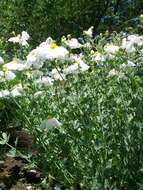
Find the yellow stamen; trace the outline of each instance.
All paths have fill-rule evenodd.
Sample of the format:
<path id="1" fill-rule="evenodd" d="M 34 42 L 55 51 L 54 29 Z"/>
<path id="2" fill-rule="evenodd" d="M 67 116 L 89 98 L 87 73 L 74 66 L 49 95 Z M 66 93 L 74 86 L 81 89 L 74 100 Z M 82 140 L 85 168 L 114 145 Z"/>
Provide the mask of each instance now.
<path id="1" fill-rule="evenodd" d="M 51 49 L 55 49 L 57 47 L 56 43 L 51 43 L 50 46 Z"/>

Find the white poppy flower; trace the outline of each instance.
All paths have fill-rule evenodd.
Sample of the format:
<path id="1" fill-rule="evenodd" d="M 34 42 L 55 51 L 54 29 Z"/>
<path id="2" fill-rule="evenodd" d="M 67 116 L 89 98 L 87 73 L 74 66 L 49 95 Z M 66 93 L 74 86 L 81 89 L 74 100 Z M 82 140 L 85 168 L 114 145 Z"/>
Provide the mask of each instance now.
<path id="1" fill-rule="evenodd" d="M 143 45 L 143 36 L 133 35 L 129 35 L 127 38 L 128 41 L 134 44 L 138 44 L 136 45 L 141 46 Z"/>
<path id="2" fill-rule="evenodd" d="M 58 46 L 54 43 L 50 44 L 46 43 L 41 43 L 43 44 L 39 46 L 35 49 L 31 51 L 27 57 L 27 66 L 29 67 L 33 66 L 34 68 L 38 68 L 37 69 L 42 67 L 44 63 L 44 61 L 49 60 L 53 60 L 58 59 L 62 60 L 66 59 L 67 56 L 69 52 L 64 47 L 60 46 Z"/>
<path id="3" fill-rule="evenodd" d="M 136 64 L 129 60 L 126 62 L 128 62 L 127 65 L 129 67 L 135 67 L 136 65 Z"/>
<path id="4" fill-rule="evenodd" d="M 120 47 L 112 44 L 106 44 L 108 45 L 104 46 L 104 50 L 107 54 L 108 53 L 114 54 L 119 51 Z"/>
<path id="5" fill-rule="evenodd" d="M 85 64 L 83 60 L 79 59 L 78 61 L 81 73 L 82 72 L 87 71 L 90 67 L 86 64 Z"/>
<path id="6" fill-rule="evenodd" d="M 62 126 L 62 122 L 61 124 L 56 118 L 49 118 L 51 119 L 47 119 L 42 122 L 40 126 L 41 128 L 46 129 L 50 129 L 57 128 Z"/>
<path id="7" fill-rule="evenodd" d="M 112 77 L 118 75 L 119 73 L 117 70 L 113 69 L 111 70 L 110 70 L 107 77 Z"/>
<path id="8" fill-rule="evenodd" d="M 38 57 L 39 57 L 43 60 L 45 61 L 46 60 L 63 59 L 65 58 L 65 55 L 66 57 L 68 53 L 67 49 L 66 49 L 63 47 L 62 46 L 58 46 L 54 43 L 51 44 L 48 44 L 44 46 L 37 47 L 37 51 Z"/>
<path id="9" fill-rule="evenodd" d="M 6 71 L 5 74 L 5 79 L 9 81 L 15 79 L 16 77 L 16 75 L 11 71 Z"/>
<path id="10" fill-rule="evenodd" d="M 3 82 L 5 81 L 5 77 L 4 79 L 5 76 L 5 73 L 2 71 L 0 71 L 0 81 Z"/>
<path id="11" fill-rule="evenodd" d="M 21 36 L 19 35 L 15 36 L 17 37 L 12 37 L 8 39 L 9 42 L 16 43 L 20 43 L 20 40 Z"/>
<path id="12" fill-rule="evenodd" d="M 23 46 L 24 46 L 28 45 L 27 41 L 29 38 L 30 37 L 28 33 L 24 31 L 23 31 L 21 35 L 20 34 L 15 37 L 12 37 L 8 39 L 8 41 L 14 43 L 18 43 Z"/>
<path id="13" fill-rule="evenodd" d="M 91 38 L 93 34 L 93 28 L 95 27 L 91 26 L 88 30 L 82 32 L 85 34 L 85 35 Z"/>
<path id="14" fill-rule="evenodd" d="M 26 41 L 30 38 L 29 34 L 25 31 L 23 31 L 22 34 L 21 39 Z"/>
<path id="15" fill-rule="evenodd" d="M 13 60 L 13 61 L 8 63 L 2 66 L 5 68 L 12 71 L 17 71 L 15 70 L 21 71 L 26 69 L 26 64 L 25 63 L 21 63 L 20 60 Z"/>
<path id="16" fill-rule="evenodd" d="M 72 38 L 72 39 L 65 41 L 65 43 L 69 48 L 74 49 L 81 48 L 83 45 L 79 43 L 77 39 L 76 38 Z"/>
<path id="17" fill-rule="evenodd" d="M 2 57 L 0 57 L 0 64 L 4 64 L 4 61 Z"/>
<path id="18" fill-rule="evenodd" d="M 131 53 L 135 51 L 136 49 L 135 50 L 135 45 L 140 46 L 142 46 L 143 44 L 143 36 L 139 36 L 135 34 L 136 35 L 130 35 L 126 38 L 123 38 L 122 42 L 122 46 L 121 47 L 126 50 L 127 53 Z"/>
<path id="19" fill-rule="evenodd" d="M 2 71 L 0 71 L 0 77 L 4 77 L 4 72 Z"/>
<path id="20" fill-rule="evenodd" d="M 102 62 L 106 60 L 106 57 L 100 53 L 98 52 L 96 52 L 96 53 L 92 55 L 92 61 L 98 62 Z"/>
<path id="21" fill-rule="evenodd" d="M 36 69 L 39 69 L 43 66 L 44 62 L 38 54 L 38 53 L 37 49 L 32 50 L 29 54 L 28 53 L 26 64 L 28 68 L 32 67 Z"/>
<path id="22" fill-rule="evenodd" d="M 73 73 L 74 74 L 86 71 L 90 68 L 89 67 L 88 65 L 84 63 L 84 61 L 79 58 L 80 59 L 77 59 L 76 63 L 73 64 L 64 69 L 64 73 L 67 75 L 68 74 L 72 74 Z"/>
<path id="23" fill-rule="evenodd" d="M 16 88 L 15 88 L 10 92 L 11 96 L 16 97 L 17 96 L 21 96 L 23 94 Z"/>
<path id="24" fill-rule="evenodd" d="M 60 46 L 56 46 L 54 47 L 51 43 L 51 45 L 47 47 L 47 51 L 46 58 L 48 60 L 60 59 L 64 59 L 68 54 L 67 48 L 66 50 L 64 47 Z"/>
<path id="25" fill-rule="evenodd" d="M 0 93 L 0 97 L 6 97 L 10 95 L 10 92 L 7 90 L 1 90 Z"/>

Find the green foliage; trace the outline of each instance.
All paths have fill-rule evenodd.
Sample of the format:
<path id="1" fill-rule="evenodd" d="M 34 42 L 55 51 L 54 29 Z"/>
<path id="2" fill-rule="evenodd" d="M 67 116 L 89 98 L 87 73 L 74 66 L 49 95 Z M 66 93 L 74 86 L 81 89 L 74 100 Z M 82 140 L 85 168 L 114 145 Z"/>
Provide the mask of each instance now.
<path id="1" fill-rule="evenodd" d="M 68 75 L 65 81 L 56 81 L 53 86 L 44 87 L 36 86 L 33 80 L 23 78 L 23 84 L 26 83 L 26 96 L 11 98 L 13 104 L 15 119 L 21 127 L 25 128 L 35 137 L 35 145 L 38 150 L 37 154 L 29 163 L 34 164 L 43 171 L 44 176 L 52 176 L 44 179 L 44 184 L 48 186 L 51 182 L 51 178 L 56 180 L 60 187 L 78 189 L 97 190 L 110 189 L 117 190 L 128 189 L 133 190 L 138 189 L 143 185 L 142 181 L 143 173 L 143 118 L 143 73 L 142 54 L 138 48 L 136 52 L 129 54 L 121 49 L 112 57 L 108 58 L 104 63 L 97 63 L 92 61 L 88 49 L 83 51 L 84 58 L 91 67 L 90 71 L 73 75 Z M 49 117 L 55 117 L 62 122 L 63 126 L 52 130 L 43 130 L 40 126 L 41 122 Z M 102 35 L 96 38 L 96 45 L 92 40 L 92 45 L 102 52 L 104 52 L 105 39 L 112 41 L 117 44 L 121 42 L 120 36 L 114 34 L 110 39 Z M 133 67 L 120 67 L 127 62 L 131 59 L 137 64 Z M 39 96 L 33 96 L 34 93 L 41 90 L 46 94 Z M 62 67 L 63 66 L 60 62 L 52 61 L 52 67 L 55 67 L 57 63 Z M 47 71 L 50 62 L 48 62 L 46 68 L 40 68 Z M 12 149 L 10 154 L 15 155 L 15 149 Z M 109 75 L 110 71 L 115 71 L 113 75 Z M 7 137 L 3 132 L 3 139 Z M 0 141 L 5 144 L 5 140 Z M 15 123 L 10 124 L 15 126 Z"/>
<path id="2" fill-rule="evenodd" d="M 127 35 L 124 33 L 110 35 L 107 31 L 105 35 L 101 34 L 94 39 L 88 35 L 83 36 L 81 47 L 73 49 L 65 43 L 70 41 L 70 35 L 62 41 L 64 47 L 57 46 L 55 42 L 44 42 L 40 47 L 45 44 L 46 51 L 36 52 L 35 49 L 30 52 L 29 46 L 23 46 L 18 42 L 11 47 L 11 57 L 22 59 L 22 64 L 28 64 L 27 54 L 31 56 L 33 63 L 30 67 L 23 70 L 13 70 L 15 64 L 20 64 L 21 62 L 13 63 L 14 66 L 10 68 L 17 77 L 8 81 L 5 77 L 7 70 L 4 69 L 5 63 L 1 63 L 0 68 L 1 73 L 0 90 L 0 123 L 1 127 L 0 142 L 1 146 L 5 146 L 10 147 L 9 156 L 14 157 L 18 155 L 25 159 L 29 162 L 29 166 L 33 166 L 41 169 L 44 177 L 42 185 L 49 188 L 55 180 L 60 189 L 110 190 L 128 190 L 142 189 L 143 185 L 143 132 L 143 59 L 142 57 L 143 37 L 136 35 Z M 9 127 L 21 128 L 26 130 L 33 136 L 37 153 L 35 154 L 13 147 L 9 143 L 9 136 L 8 131 Z M 89 68 L 80 72 L 79 67 L 70 74 L 65 74 L 65 78 L 61 80 L 56 80 L 50 85 L 47 80 L 44 85 L 37 83 L 37 79 L 44 77 L 51 77 L 51 70 L 54 69 L 60 73 L 64 74 L 65 70 L 70 66 L 80 65 L 81 62 L 86 62 Z M 49 118 L 56 118 L 62 123 L 61 127 L 49 128 L 45 129 L 41 128 L 41 123 Z M 69 56 L 62 59 L 48 57 L 50 51 L 55 55 L 60 54 L 62 50 L 57 48 L 66 48 Z M 17 91 L 22 89 L 24 93 L 12 95 L 12 89 L 16 86 Z M 6 51 L 2 51 L 2 55 L 7 59 Z M 46 56 L 43 64 L 39 58 Z M 1 45 L 1 51 L 4 43 L 2 38 Z M 38 64 L 38 69 L 33 67 Z M 17 146 L 18 139 L 14 142 Z M 127 45 L 123 48 L 123 42 Z M 103 55 L 104 60 L 100 59 Z M 35 95 L 38 91 L 39 95 Z M 21 12 L 18 14 L 25 14 Z M 39 45 L 36 50 L 38 51 Z M 5 90 L 9 91 L 4 93 Z"/>
<path id="3" fill-rule="evenodd" d="M 32 124 L 33 131 L 40 154 L 36 158 L 37 163 L 45 173 L 50 174 L 56 178 L 63 186 L 73 186 L 76 188 L 79 184 L 86 189 L 133 189 L 133 190 L 138 188 L 138 184 L 142 178 L 142 162 L 143 150 L 142 145 L 143 141 L 142 128 L 143 119 L 142 121 L 143 108 L 142 105 L 143 99 L 142 76 L 138 76 L 138 72 L 131 70 L 127 70 L 128 80 L 118 80 L 115 76 L 111 79 L 106 79 L 108 68 L 105 66 L 104 68 L 100 68 L 95 71 L 85 76 L 81 75 L 71 78 L 70 83 L 64 85 L 64 87 L 56 87 L 52 92 L 48 89 L 46 96 L 35 99 L 29 97 L 28 104 L 22 104 L 22 108 Z M 43 129 L 37 128 L 40 118 L 44 118 L 50 114 L 51 112 L 58 117 L 64 124 L 62 129 L 57 129 L 43 133 Z M 26 119 L 24 123 L 28 123 Z"/>

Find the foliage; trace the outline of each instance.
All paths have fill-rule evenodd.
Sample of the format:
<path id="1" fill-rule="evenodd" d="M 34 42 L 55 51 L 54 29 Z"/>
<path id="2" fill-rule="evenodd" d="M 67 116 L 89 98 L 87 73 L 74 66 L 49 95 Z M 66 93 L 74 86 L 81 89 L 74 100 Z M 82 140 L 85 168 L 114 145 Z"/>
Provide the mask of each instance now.
<path id="1" fill-rule="evenodd" d="M 13 62 L 9 70 L 5 70 L 7 64 L 1 63 L 1 75 L 0 108 L 5 115 L 0 114 L 1 122 L 4 120 L 7 113 L 6 121 L 3 125 L 7 129 L 10 127 L 17 127 L 25 129 L 34 137 L 37 154 L 30 157 L 29 161 L 31 165 L 35 165 L 41 169 L 45 177 L 42 184 L 48 188 L 55 180 L 59 188 L 74 189 L 85 189 L 102 190 L 115 189 L 119 190 L 124 189 L 128 189 L 132 190 L 142 188 L 143 184 L 142 180 L 143 174 L 143 135 L 142 131 L 143 121 L 143 63 L 142 58 L 143 36 L 133 34 L 131 35 L 123 33 L 109 35 L 109 33 L 101 34 L 94 39 L 91 32 L 92 28 L 84 32 L 81 43 L 69 36 L 61 40 L 61 46 L 56 44 L 51 38 L 42 43 L 35 49 L 30 51 L 27 46 L 21 46 L 21 41 L 17 41 L 13 46 L 20 47 L 17 53 L 13 52 L 13 56 L 19 56 L 17 62 Z M 50 128 L 42 128 L 42 122 L 49 118 L 55 118 L 61 122 L 63 126 Z M 0 143 L 6 145 L 9 135 L 3 130 L 2 137 Z M 15 78 L 7 78 L 7 71 L 11 71 L 16 75 Z M 27 66 L 20 70 L 15 68 L 15 64 Z M 15 149 L 12 149 L 12 155 L 16 154 Z M 20 40 L 22 36 L 15 38 Z"/>

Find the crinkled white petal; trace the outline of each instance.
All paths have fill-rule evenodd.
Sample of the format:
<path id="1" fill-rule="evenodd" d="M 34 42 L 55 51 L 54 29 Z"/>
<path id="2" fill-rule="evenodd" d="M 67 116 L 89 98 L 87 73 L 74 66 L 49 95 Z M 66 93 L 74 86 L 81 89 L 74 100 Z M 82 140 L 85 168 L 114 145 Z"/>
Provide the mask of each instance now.
<path id="1" fill-rule="evenodd" d="M 0 93 L 0 97 L 6 97 L 10 95 L 10 94 L 9 90 L 1 90 Z"/>
<path id="2" fill-rule="evenodd" d="M 114 53 L 118 52 L 120 47 L 115 45 L 110 44 L 105 46 L 104 47 L 104 51 L 107 53 L 116 54 Z"/>
<path id="3" fill-rule="evenodd" d="M 81 45 L 76 38 L 72 38 L 72 39 L 65 41 L 65 43 L 69 48 L 74 49 L 81 48 L 82 47 L 82 43 Z"/>
<path id="4" fill-rule="evenodd" d="M 49 118 L 51 119 L 47 119 L 42 122 L 40 126 L 41 128 L 46 129 L 50 129 L 60 127 L 62 126 L 62 123 L 60 122 L 55 118 Z"/>
<path id="5" fill-rule="evenodd" d="M 74 74 L 86 71 L 89 69 L 89 66 L 82 61 L 84 60 L 79 60 L 78 62 L 71 65 L 64 69 L 64 73 L 67 75 L 68 74 L 72 74 L 73 73 Z"/>
<path id="6" fill-rule="evenodd" d="M 20 96 L 22 96 L 22 93 L 17 89 L 19 88 L 16 88 L 14 89 L 10 92 L 11 96 L 15 97 Z"/>
<path id="7" fill-rule="evenodd" d="M 21 38 L 23 38 L 21 39 L 27 41 L 30 37 L 28 33 L 25 31 L 23 31 L 22 34 Z"/>
<path id="8" fill-rule="evenodd" d="M 98 53 L 92 56 L 92 61 L 98 62 L 102 62 L 106 60 L 106 57 L 100 53 Z"/>
<path id="9" fill-rule="evenodd" d="M 9 70 L 10 70 L 17 71 L 15 70 L 21 71 L 26 69 L 26 64 L 19 64 L 21 63 L 15 64 L 10 62 L 10 63 L 5 64 L 3 67 Z"/>
<path id="10" fill-rule="evenodd" d="M 74 74 L 79 72 L 79 67 L 78 63 L 74 63 L 76 64 L 71 65 L 64 69 L 64 73 L 67 74 L 72 74 L 73 73 Z"/>
<path id="11" fill-rule="evenodd" d="M 19 36 L 9 38 L 8 41 L 14 43 L 19 43 L 20 41 L 20 36 L 18 35 Z"/>
<path id="12" fill-rule="evenodd" d="M 92 37 L 93 33 L 93 26 L 92 26 L 87 30 L 82 32 L 87 36 L 90 37 Z"/>
<path id="13" fill-rule="evenodd" d="M 135 50 L 135 45 L 140 46 L 142 46 L 143 44 L 143 36 L 139 36 L 135 34 L 136 35 L 130 35 L 126 38 L 123 38 L 122 42 L 122 46 L 121 47 L 126 50 L 127 53 L 131 53 L 135 51 L 136 49 Z"/>
<path id="14" fill-rule="evenodd" d="M 15 73 L 14 73 L 11 71 L 7 71 L 5 74 L 5 79 L 9 81 L 15 79 L 16 77 Z"/>
<path id="15" fill-rule="evenodd" d="M 29 38 L 30 37 L 28 33 L 24 31 L 23 31 L 21 35 L 17 35 L 16 37 L 12 37 L 8 39 L 8 41 L 14 43 L 18 43 L 23 46 L 24 46 L 28 45 L 27 41 Z"/>

